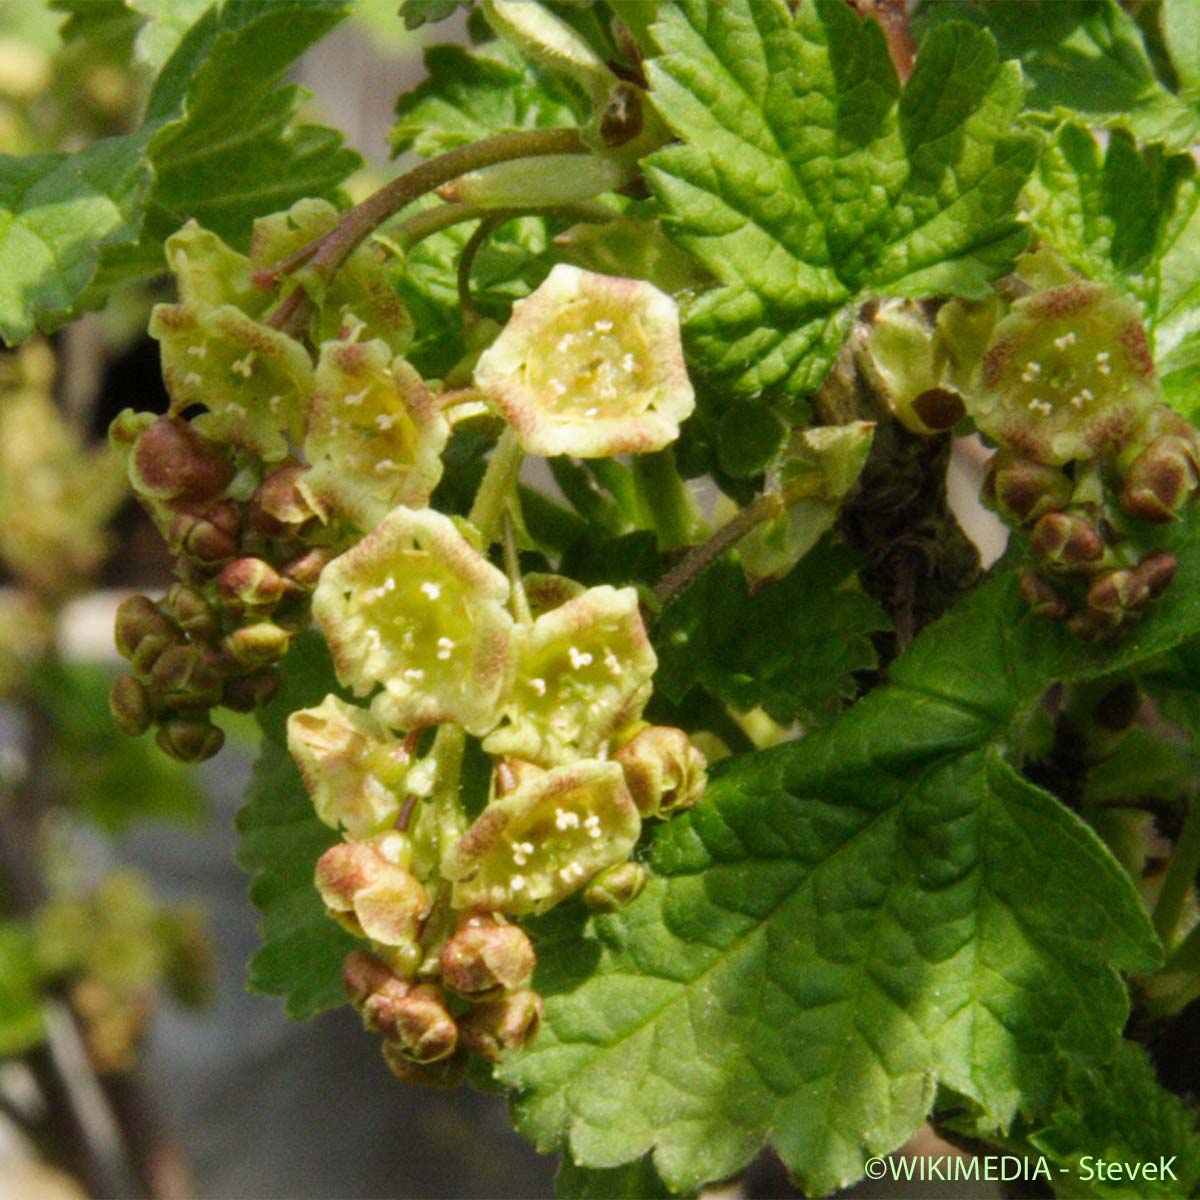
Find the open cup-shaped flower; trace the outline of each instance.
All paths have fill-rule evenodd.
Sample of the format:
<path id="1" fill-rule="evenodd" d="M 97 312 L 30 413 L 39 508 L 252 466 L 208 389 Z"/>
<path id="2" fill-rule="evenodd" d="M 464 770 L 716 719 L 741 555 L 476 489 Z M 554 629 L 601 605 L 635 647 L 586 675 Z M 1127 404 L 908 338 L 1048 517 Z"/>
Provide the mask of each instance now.
<path id="1" fill-rule="evenodd" d="M 296 711 L 288 719 L 288 744 L 312 799 L 317 816 L 332 828 L 344 828 L 352 838 L 367 838 L 391 825 L 398 813 L 403 799 L 403 781 L 411 761 L 402 741 L 392 738 L 369 712 L 329 694 L 318 707 Z"/>
<path id="2" fill-rule="evenodd" d="M 647 282 L 595 274 L 560 263 L 534 293 L 514 306 L 512 319 L 477 364 L 474 381 L 493 399 L 517 433 L 525 451 L 546 456 L 604 457 L 627 452 L 642 453 L 661 449 L 678 437 L 679 425 L 694 409 L 694 394 L 684 366 L 677 304 L 667 295 Z"/>
<path id="3" fill-rule="evenodd" d="M 384 725 L 401 730 L 454 721 L 482 736 L 498 719 L 500 698 L 508 679 L 512 620 L 505 606 L 509 593 L 509 581 L 468 543 L 448 516 L 432 511 L 398 507 L 355 546 L 325 567 L 313 599 L 313 613 L 331 648 L 340 681 L 364 697 L 378 684 L 384 686 L 371 709 Z"/>
<path id="4" fill-rule="evenodd" d="M 638 717 L 648 698 L 657 660 L 640 617 L 636 589 L 602 586 L 589 589 L 539 617 L 532 625 L 515 630 L 516 662 L 515 680 L 505 708 L 506 723 L 495 730 L 484 742 L 488 753 L 506 755 L 547 767 L 597 753 L 608 738 Z"/>
<path id="5" fill-rule="evenodd" d="M 539 775 L 488 806 L 451 851 L 443 873 L 453 881 L 452 904 L 456 909 L 478 909 L 513 914 L 544 911 L 583 887 L 598 871 L 627 859 L 640 834 L 640 815 L 628 792 L 621 767 L 612 761 L 584 760 Z"/>
<path id="6" fill-rule="evenodd" d="M 415 370 L 400 358 L 394 359 L 384 341 L 374 340 L 366 342 L 326 342 L 322 347 L 304 449 L 312 466 L 306 485 L 361 528 L 370 529 L 397 505 L 425 506 L 442 473 L 441 455 L 450 430 Z"/>

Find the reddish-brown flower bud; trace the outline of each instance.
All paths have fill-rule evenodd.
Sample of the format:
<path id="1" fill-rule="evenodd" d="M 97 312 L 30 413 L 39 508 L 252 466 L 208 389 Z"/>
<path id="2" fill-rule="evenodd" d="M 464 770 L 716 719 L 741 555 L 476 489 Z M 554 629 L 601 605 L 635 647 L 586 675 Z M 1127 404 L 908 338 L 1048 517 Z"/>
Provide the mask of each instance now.
<path id="1" fill-rule="evenodd" d="M 1175 556 L 1165 551 L 1154 551 L 1142 559 L 1135 569 L 1136 576 L 1147 588 L 1150 599 L 1155 599 L 1165 591 L 1173 578 L 1178 566 Z"/>
<path id="2" fill-rule="evenodd" d="M 294 586 L 263 559 L 254 557 L 243 557 L 234 560 L 222 569 L 216 583 L 218 593 L 229 607 L 239 612 L 264 614 L 274 608 Z"/>
<path id="3" fill-rule="evenodd" d="M 524 986 L 532 976 L 536 961 L 534 949 L 527 935 L 516 925 L 497 922 L 489 916 L 470 916 L 455 935 L 446 942 L 441 951 L 442 982 L 447 989 L 467 999 L 483 997 L 500 989 L 510 990 Z"/>
<path id="4" fill-rule="evenodd" d="M 200 567 L 216 567 L 234 558 L 238 551 L 240 516 L 237 506 L 227 500 L 198 511 L 186 510 L 176 514 L 169 529 L 168 540 L 173 552 L 184 556 Z"/>
<path id="5" fill-rule="evenodd" d="M 649 879 L 649 872 L 642 864 L 630 861 L 616 865 L 602 872 L 588 885 L 583 894 L 584 903 L 592 912 L 613 912 L 625 907 L 640 895 Z"/>
<path id="6" fill-rule="evenodd" d="M 408 1057 L 397 1043 L 384 1041 L 382 1045 L 383 1056 L 393 1074 L 403 1082 L 439 1089 L 454 1089 L 463 1082 L 468 1056 L 464 1053 L 457 1053 L 449 1057 L 433 1062 L 419 1063 Z"/>
<path id="7" fill-rule="evenodd" d="M 154 664 L 150 679 L 151 687 L 157 698 L 169 707 L 187 709 L 208 708 L 220 701 L 223 677 L 217 654 L 203 645 L 174 645 L 162 652 Z"/>
<path id="8" fill-rule="evenodd" d="M 164 607 L 176 624 L 192 638 L 202 641 L 216 640 L 220 633 L 220 622 L 217 614 L 198 590 L 185 584 L 176 584 L 168 592 L 164 602 Z"/>
<path id="9" fill-rule="evenodd" d="M 119 654 L 126 659 L 132 661 L 145 639 L 154 639 L 160 650 L 181 640 L 181 633 L 147 596 L 135 595 L 124 600 L 117 609 L 114 628 L 115 645 Z"/>
<path id="10" fill-rule="evenodd" d="M 543 1007 L 541 996 L 528 989 L 513 992 L 498 1000 L 474 1008 L 461 1019 L 459 1032 L 464 1045 L 492 1062 L 498 1058 L 503 1050 L 519 1050 L 536 1034 L 541 1022 Z"/>
<path id="11" fill-rule="evenodd" d="M 1025 568 L 1021 574 L 1019 582 L 1022 595 L 1034 613 L 1052 620 L 1061 620 L 1067 617 L 1070 611 L 1070 607 L 1065 598 L 1033 568 Z"/>
<path id="12" fill-rule="evenodd" d="M 402 1054 L 416 1062 L 426 1063 L 441 1060 L 453 1054 L 458 1045 L 458 1027 L 445 1005 L 440 989 L 430 984 L 415 984 L 394 978 L 364 999 L 361 1010 L 365 1025 L 395 1045 Z"/>
<path id="13" fill-rule="evenodd" d="M 278 672 L 273 670 L 261 670 L 246 675 L 227 680 L 222 691 L 222 705 L 236 712 L 250 712 L 269 704 L 277 693 L 281 682 Z"/>
<path id="14" fill-rule="evenodd" d="M 224 742 L 224 734 L 219 728 L 204 720 L 175 718 L 167 721 L 160 727 L 156 736 L 157 743 L 164 753 L 182 762 L 189 763 L 199 762 L 212 757 L 220 750 Z"/>
<path id="15" fill-rule="evenodd" d="M 310 590 L 316 586 L 325 567 L 336 555 L 336 551 L 329 547 L 319 546 L 311 548 L 285 563 L 280 569 L 282 575 L 302 589 Z"/>
<path id="16" fill-rule="evenodd" d="M 1030 536 L 1031 549 L 1048 569 L 1064 574 L 1087 574 L 1095 570 L 1103 558 L 1105 547 L 1099 531 L 1084 517 L 1075 513 L 1051 512 L 1042 516 L 1035 525 Z"/>
<path id="17" fill-rule="evenodd" d="M 706 761 L 702 753 L 694 747 L 684 730 L 665 726 L 647 726 L 618 750 L 614 758 L 622 767 L 629 793 L 643 816 L 665 816 L 698 803 L 706 787 Z"/>
<path id="18" fill-rule="evenodd" d="M 395 973 L 377 956 L 365 950 L 356 950 L 347 955 L 343 963 L 343 982 L 350 1002 L 357 1008 L 361 1008 L 367 997 L 384 986 L 390 980 L 396 978 Z"/>
<path id="19" fill-rule="evenodd" d="M 1047 513 L 1065 508 L 1070 498 L 1072 487 L 1070 480 L 1062 470 L 1003 449 L 992 460 L 984 487 L 984 498 L 1006 522 L 1015 525 L 1031 524 Z"/>
<path id="20" fill-rule="evenodd" d="M 1193 444 L 1188 439 L 1169 434 L 1157 437 L 1134 461 L 1125 475 L 1121 495 L 1121 505 L 1131 516 L 1147 522 L 1164 523 L 1178 519 L 1178 513 L 1187 503 L 1200 481 L 1200 469 Z"/>
<path id="21" fill-rule="evenodd" d="M 149 697 L 144 686 L 133 675 L 121 675 L 113 684 L 109 699 L 110 711 L 118 728 L 128 736 L 137 737 L 146 732 L 152 722 L 152 711 Z"/>
<path id="22" fill-rule="evenodd" d="M 1132 570 L 1118 569 L 1106 573 L 1095 580 L 1089 589 L 1087 597 L 1087 606 L 1090 611 L 1106 614 L 1121 615 L 1140 610 L 1151 597 L 1147 583 Z"/>
<path id="23" fill-rule="evenodd" d="M 234 473 L 232 462 L 220 447 L 197 434 L 187 422 L 177 418 L 164 416 L 158 418 L 136 439 L 129 465 L 129 473 L 133 488 L 139 495 L 162 501 L 171 501 L 179 499 L 206 500 L 216 497 L 230 483 Z"/>
<path id="24" fill-rule="evenodd" d="M 374 846 L 365 843 L 349 842 L 336 844 L 322 855 L 316 866 L 315 885 L 329 911 L 354 932 L 363 934 L 378 943 L 415 952 L 422 924 L 429 911 L 429 901 L 425 888 L 409 871 L 385 858 Z"/>
<path id="25" fill-rule="evenodd" d="M 265 536 L 282 540 L 301 536 L 316 523 L 324 523 L 329 517 L 329 507 L 307 487 L 305 480 L 308 468 L 296 463 L 287 463 L 266 477 L 252 496 L 250 504 L 250 523 L 255 530 Z"/>

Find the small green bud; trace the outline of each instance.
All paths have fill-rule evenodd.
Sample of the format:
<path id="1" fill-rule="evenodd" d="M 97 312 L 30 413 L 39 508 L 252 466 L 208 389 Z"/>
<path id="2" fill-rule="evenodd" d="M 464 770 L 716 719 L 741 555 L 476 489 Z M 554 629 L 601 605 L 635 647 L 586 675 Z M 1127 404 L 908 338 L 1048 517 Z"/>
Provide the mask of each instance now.
<path id="1" fill-rule="evenodd" d="M 442 947 L 440 958 L 443 985 L 450 991 L 470 1000 L 490 995 L 499 990 L 510 990 L 524 986 L 532 978 L 537 956 L 528 937 L 520 927 L 481 915 L 470 915 L 457 932 Z"/>
<path id="2" fill-rule="evenodd" d="M 193 763 L 203 761 L 216 755 L 224 744 L 224 734 L 219 728 L 206 721 L 198 719 L 172 718 L 161 725 L 156 736 L 157 743 L 164 753 L 184 763 Z"/>
<path id="3" fill-rule="evenodd" d="M 286 463 L 267 476 L 251 496 L 249 518 L 252 528 L 263 536 L 283 540 L 302 537 L 317 524 L 323 524 L 329 519 L 329 507 L 310 488 L 307 481 L 308 468 L 298 463 Z"/>
<path id="4" fill-rule="evenodd" d="M 706 787 L 706 760 L 682 729 L 662 726 L 650 726 L 643 729 L 617 751 L 614 758 L 622 767 L 630 794 L 643 817 L 650 816 L 667 817 L 698 802 Z"/>
<path id="5" fill-rule="evenodd" d="M 1040 518 L 1031 532 L 1030 545 L 1033 552 L 1049 570 L 1066 575 L 1095 573 L 1104 558 L 1105 546 L 1101 533 L 1084 517 L 1076 513 L 1050 512 Z"/>
<path id="6" fill-rule="evenodd" d="M 222 649 L 241 665 L 250 668 L 268 666 L 280 660 L 286 654 L 290 644 L 290 635 L 278 625 L 271 622 L 258 622 L 233 631 L 222 640 Z"/>
<path id="7" fill-rule="evenodd" d="M 187 422 L 177 418 L 162 416 L 144 430 L 134 443 L 128 469 L 133 490 L 140 496 L 160 501 L 191 500 L 209 500 L 221 493 L 233 478 L 234 470 L 228 455 L 219 447 L 200 436 Z"/>
<path id="8" fill-rule="evenodd" d="M 224 678 L 219 659 L 215 652 L 202 645 L 181 645 L 170 646 L 156 660 L 150 676 L 150 686 L 157 699 L 170 708 L 209 708 L 219 702 Z"/>
<path id="9" fill-rule="evenodd" d="M 1062 470 L 1020 455 L 1010 450 L 1001 450 L 993 457 L 985 480 L 983 497 L 1007 523 L 1016 526 L 1032 524 L 1045 514 L 1065 508 L 1071 499 L 1072 482 Z"/>
<path id="10" fill-rule="evenodd" d="M 649 871 L 641 864 L 631 860 L 611 867 L 597 875 L 584 891 L 583 896 L 584 903 L 593 912 L 615 912 L 625 907 L 640 895 L 649 879 Z"/>
<path id="11" fill-rule="evenodd" d="M 514 305 L 512 318 L 499 337 L 482 355 L 475 370 L 475 383 L 493 399 L 517 433 L 524 449 L 534 454 L 604 457 L 626 452 L 645 453 L 663 448 L 678 437 L 679 425 L 694 409 L 694 394 L 684 364 L 677 303 L 648 282 L 597 275 L 560 262 L 536 291 Z"/>
<path id="12" fill-rule="evenodd" d="M 238 613 L 264 615 L 274 608 L 292 590 L 293 585 L 262 558 L 244 557 L 235 560 L 223 568 L 216 582 L 217 592 L 228 607 Z"/>
<path id="13" fill-rule="evenodd" d="M 261 670 L 249 674 L 226 680 L 222 692 L 222 705 L 236 712 L 251 712 L 268 705 L 277 693 L 281 682 L 279 672 L 272 670 Z"/>
<path id="14" fill-rule="evenodd" d="M 109 707 L 115 723 L 122 732 L 136 738 L 146 732 L 152 722 L 152 710 L 149 697 L 143 684 L 131 674 L 118 677 L 114 682 L 109 696 Z"/>
<path id="15" fill-rule="evenodd" d="M 524 989 L 508 994 L 497 1000 L 475 1007 L 460 1020 L 459 1031 L 463 1044 L 489 1061 L 496 1061 L 504 1050 L 519 1050 L 536 1035 L 542 1021 L 543 1005 L 541 997 L 533 990 Z"/>

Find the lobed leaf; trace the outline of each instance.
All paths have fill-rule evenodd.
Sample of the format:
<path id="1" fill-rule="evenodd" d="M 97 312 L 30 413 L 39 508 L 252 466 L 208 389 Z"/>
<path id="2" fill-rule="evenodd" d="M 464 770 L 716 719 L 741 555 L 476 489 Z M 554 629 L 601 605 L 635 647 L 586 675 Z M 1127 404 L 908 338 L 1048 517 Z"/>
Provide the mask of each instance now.
<path id="1" fill-rule="evenodd" d="M 663 52 L 647 64 L 656 107 L 683 143 L 666 147 L 645 161 L 646 176 L 664 208 L 664 228 L 723 283 L 698 297 L 686 316 L 692 346 L 703 365 L 740 392 L 776 391 L 795 396 L 816 388 L 833 360 L 851 316 L 868 295 L 981 294 L 1023 248 L 1027 237 L 1015 213 L 1016 197 L 1035 160 L 1032 139 L 1009 136 L 1024 96 L 1019 66 L 1000 62 L 988 34 L 961 24 L 938 29 L 927 39 L 907 87 L 900 89 L 880 28 L 836 0 L 801 5 L 793 18 L 783 0 L 687 0 L 662 10 L 652 33 Z"/>
<path id="2" fill-rule="evenodd" d="M 519 1092 L 513 1104 L 519 1127 L 545 1148 L 566 1144 L 575 1162 L 603 1169 L 652 1153 L 665 1183 L 679 1190 L 733 1173 L 769 1141 L 809 1192 L 825 1193 L 860 1176 L 865 1156 L 894 1150 L 926 1117 L 939 1082 L 979 1105 L 985 1129 L 1005 1129 L 1019 1112 L 1035 1115 L 1052 1107 L 1064 1072 L 1097 1069 L 1116 1055 L 1129 1004 L 1119 969 L 1149 970 L 1160 953 L 1134 885 L 1092 831 L 1068 809 L 1015 771 L 1022 725 L 1051 682 L 1107 674 L 1160 654 L 1200 631 L 1200 549 L 1196 519 L 1163 537 L 1181 563 L 1175 584 L 1128 641 L 1113 649 L 1082 646 L 1059 627 L 1028 613 L 1012 574 L 998 576 L 924 633 L 892 668 L 890 685 L 873 693 L 818 734 L 717 768 L 705 803 L 661 828 L 649 851 L 655 879 L 624 913 L 596 917 L 559 909 L 536 928 L 540 968 L 534 984 L 546 999 L 546 1027 L 529 1049 L 502 1062 L 499 1076 Z"/>

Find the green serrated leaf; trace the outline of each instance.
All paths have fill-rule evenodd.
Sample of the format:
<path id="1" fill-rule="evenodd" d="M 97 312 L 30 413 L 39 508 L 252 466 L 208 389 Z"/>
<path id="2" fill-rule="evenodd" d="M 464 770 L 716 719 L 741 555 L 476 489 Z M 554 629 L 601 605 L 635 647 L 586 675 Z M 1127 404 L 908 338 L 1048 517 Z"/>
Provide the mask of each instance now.
<path id="1" fill-rule="evenodd" d="M 1074 124 L 1063 125 L 1047 146 L 1026 194 L 1039 235 L 1085 274 L 1105 281 L 1140 300 L 1166 399 L 1192 418 L 1200 411 L 1200 186 L 1194 161 L 1189 155 L 1167 155 L 1158 147 L 1139 149 L 1126 132 L 1113 131 L 1104 154 L 1090 132 Z"/>
<path id="2" fill-rule="evenodd" d="M 454 12 L 470 3 L 470 0 L 401 0 L 397 14 L 402 18 L 407 29 L 414 30 L 427 23 L 437 23 L 451 16 Z"/>
<path id="3" fill-rule="evenodd" d="M 531 1047 L 501 1063 L 500 1077 L 516 1089 L 518 1124 L 544 1148 L 566 1143 L 575 1162 L 609 1168 L 654 1150 L 654 1163 L 669 1186 L 683 1188 L 731 1174 L 770 1141 L 809 1192 L 824 1193 L 861 1175 L 864 1157 L 898 1147 L 926 1117 L 938 1082 L 977 1103 L 989 1128 L 1004 1128 L 1018 1112 L 1045 1112 L 1057 1096 L 1064 1072 L 1100 1067 L 1116 1053 L 1129 1002 L 1118 971 L 1152 969 L 1161 954 L 1135 887 L 1093 832 L 1058 801 L 1019 776 L 1010 760 L 1026 717 L 1052 682 L 1106 675 L 1161 654 L 1200 631 L 1200 521 L 1162 537 L 1180 562 L 1176 583 L 1128 640 L 1116 647 L 1089 647 L 1027 611 L 1012 572 L 999 576 L 926 631 L 891 669 L 891 681 L 810 738 L 718 767 L 704 803 L 659 830 L 649 853 L 654 876 L 643 896 L 621 914 L 592 918 L 559 909 L 536 928 L 546 1025 Z"/>
<path id="4" fill-rule="evenodd" d="M 1170 59 L 1182 88 L 1192 90 L 1194 104 L 1200 104 L 1200 9 L 1190 0 L 1162 0 L 1160 16 L 1162 33 Z"/>
<path id="5" fill-rule="evenodd" d="M 648 63 L 655 106 L 683 141 L 649 157 L 646 175 L 664 207 L 666 231 L 725 284 L 700 296 L 686 314 L 691 347 L 703 365 L 741 392 L 776 391 L 795 396 L 815 388 L 833 360 L 851 315 L 867 295 L 981 294 L 1023 248 L 1027 237 L 1014 212 L 1018 193 L 1034 162 L 1034 142 L 1009 136 L 1024 96 L 1019 67 L 999 62 L 990 36 L 965 25 L 946 26 L 929 37 L 902 94 L 880 28 L 837 0 L 819 0 L 799 7 L 793 19 L 782 0 L 689 0 L 662 10 L 653 32 L 664 53 Z"/>
<path id="6" fill-rule="evenodd" d="M 863 592 L 844 587 L 853 577 L 858 564 L 854 552 L 825 540 L 780 581 L 765 584 L 750 595 L 741 568 L 729 558 L 716 565 L 664 613 L 653 633 L 660 664 L 654 683 L 671 701 L 680 702 L 691 687 L 701 685 L 722 701 L 743 712 L 762 706 L 773 719 L 785 725 L 797 720 L 808 726 L 827 725 L 854 689 L 852 672 L 870 669 L 878 662 L 869 635 L 887 628 L 887 618 L 879 604 Z"/>
<path id="7" fill-rule="evenodd" d="M 291 61 L 344 17 L 346 5 L 340 0 L 237 0 L 210 9 L 185 35 L 165 65 L 151 93 L 143 126 L 129 135 L 101 140 L 75 154 L 0 159 L 0 335 L 11 344 L 63 323 L 82 305 L 99 303 L 107 287 L 118 280 L 163 269 L 161 241 L 193 215 L 236 245 L 246 243 L 252 219 L 306 196 L 336 197 L 338 184 L 360 161 L 331 130 L 291 123 L 301 90 L 279 84 Z"/>
<path id="8" fill-rule="evenodd" d="M 397 119 L 390 136 L 393 155 L 411 149 L 426 157 L 505 132 L 534 128 L 575 126 L 579 121 L 566 92 L 538 76 L 506 42 L 494 41 L 470 51 L 455 45 L 433 46 L 425 51 L 424 62 L 429 77 L 414 89 L 399 96 L 396 108 Z"/>
<path id="9" fill-rule="evenodd" d="M 212 4 L 214 0 L 125 0 L 125 4 L 145 19 L 138 34 L 135 48 L 138 59 L 156 70 L 170 57 L 189 29 Z"/>
<path id="10" fill-rule="evenodd" d="M 1056 1195 L 1074 1198 L 1085 1197 L 1097 1200 L 1151 1200 L 1194 1195 L 1200 1180 L 1200 1136 L 1196 1132 L 1196 1114 L 1159 1083 L 1145 1048 L 1125 1040 L 1113 1062 L 1102 1068 L 1071 1074 L 1050 1118 L 1025 1132 L 1029 1144 L 1067 1174 L 1055 1186 Z M 1097 1179 L 1096 1160 L 1122 1165 L 1124 1171 L 1138 1171 L 1136 1178 Z M 1170 1161 L 1170 1174 L 1161 1179 L 1157 1168 L 1147 1175 L 1145 1166 L 1157 1167 L 1164 1160 Z"/>
<path id="11" fill-rule="evenodd" d="M 1003 56 L 1019 59 L 1030 83 L 1028 104 L 1032 109 L 1078 117 L 1089 125 L 1127 128 L 1143 141 L 1161 141 L 1173 149 L 1187 149 L 1200 134 L 1200 97 L 1186 94 L 1177 97 L 1158 80 L 1136 22 L 1116 0 L 1035 0 L 1017 5 L 1008 0 L 988 0 L 978 5 L 965 5 L 952 0 L 932 0 L 923 7 L 922 18 L 935 28 L 944 22 L 968 20 L 991 31 Z"/>
<path id="12" fill-rule="evenodd" d="M 571 1161 L 568 1156 L 562 1156 L 555 1180 L 555 1194 L 558 1200 L 669 1200 L 678 1195 L 667 1187 L 655 1169 L 651 1157 L 647 1156 L 635 1162 L 614 1168 L 600 1169 L 581 1167 Z"/>
<path id="13" fill-rule="evenodd" d="M 281 666 L 283 687 L 260 718 L 264 733 L 262 749 L 237 820 L 239 839 L 237 854 L 240 865 L 254 876 L 250 897 L 262 915 L 260 930 L 263 943 L 250 962 L 248 983 L 252 990 L 285 996 L 288 1015 L 301 1020 L 345 1002 L 341 973 L 343 959 L 358 943 L 329 918 L 312 882 L 315 865 L 322 852 L 339 840 L 337 832 L 320 822 L 286 745 L 286 719 L 293 710 L 318 704 L 330 692 L 338 692 L 326 646 L 315 633 L 302 636 Z"/>

